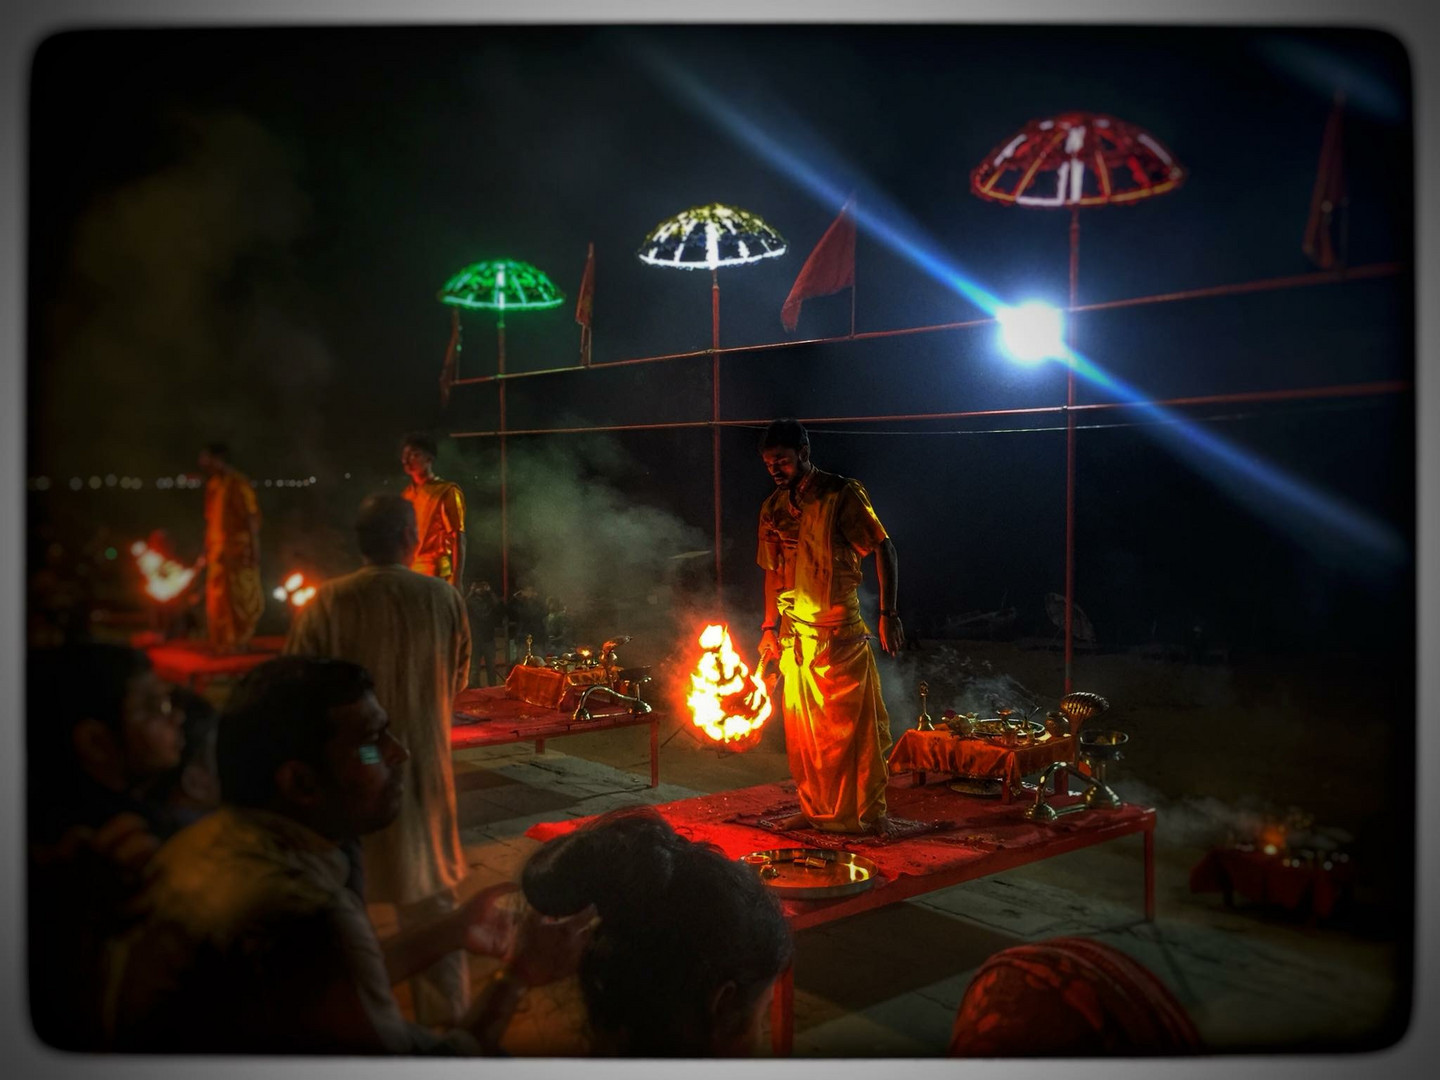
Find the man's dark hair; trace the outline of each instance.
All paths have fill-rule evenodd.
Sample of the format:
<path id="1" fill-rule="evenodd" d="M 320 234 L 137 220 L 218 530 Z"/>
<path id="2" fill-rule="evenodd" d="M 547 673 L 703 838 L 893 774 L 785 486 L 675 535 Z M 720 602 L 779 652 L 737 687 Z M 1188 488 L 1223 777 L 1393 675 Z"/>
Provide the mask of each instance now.
<path id="1" fill-rule="evenodd" d="M 276 796 L 275 773 L 286 761 L 297 760 L 323 771 L 325 746 L 334 734 L 330 710 L 357 702 L 374 684 L 366 669 L 349 661 L 286 655 L 256 667 L 236 686 L 220 718 L 216 746 L 217 771 L 223 801 L 233 805 L 253 807 L 269 806 Z"/>
<path id="2" fill-rule="evenodd" d="M 436 442 L 429 434 L 422 432 L 410 432 L 404 438 L 402 446 L 419 449 L 427 453 L 433 459 L 438 456 L 438 447 Z"/>
<path id="3" fill-rule="evenodd" d="M 623 1054 L 657 1057 L 707 1055 L 718 1040 L 733 1035 L 763 993 L 790 963 L 794 948 L 781 908 L 754 872 L 710 846 L 683 838 L 651 807 L 614 810 L 537 850 L 521 870 L 521 888 L 528 902 L 544 916 L 569 916 L 594 903 L 601 920 L 582 957 L 578 974 L 592 1025 L 623 1040 Z M 728 982 L 735 986 L 732 1006 L 723 1016 L 713 1013 L 715 991 Z"/>
<path id="4" fill-rule="evenodd" d="M 418 527 L 413 504 L 403 496 L 383 493 L 368 496 L 361 503 L 355 525 L 358 546 L 366 559 L 376 563 L 392 562 L 407 543 L 407 531 Z"/>
<path id="5" fill-rule="evenodd" d="M 772 422 L 763 433 L 759 446 L 760 453 L 773 448 L 789 448 L 797 451 L 810 446 L 808 434 L 799 421 L 792 418 L 782 418 Z"/>
<path id="6" fill-rule="evenodd" d="M 229 445 L 223 442 L 212 442 L 205 445 L 204 449 L 210 456 L 218 458 L 228 463 L 231 458 L 231 451 Z"/>

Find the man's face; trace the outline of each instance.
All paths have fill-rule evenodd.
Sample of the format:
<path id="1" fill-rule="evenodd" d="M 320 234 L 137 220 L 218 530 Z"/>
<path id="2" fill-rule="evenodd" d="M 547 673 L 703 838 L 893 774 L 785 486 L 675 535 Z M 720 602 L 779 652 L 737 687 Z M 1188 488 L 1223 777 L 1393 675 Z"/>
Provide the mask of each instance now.
<path id="1" fill-rule="evenodd" d="M 202 450 L 198 456 L 197 463 L 202 472 L 208 475 L 212 475 L 219 471 L 221 467 L 221 460 L 207 451 Z"/>
<path id="2" fill-rule="evenodd" d="M 401 463 L 404 470 L 413 479 L 422 479 L 429 471 L 433 463 L 433 457 L 422 448 L 410 445 L 402 447 Z"/>
<path id="3" fill-rule="evenodd" d="M 330 716 L 334 733 L 326 746 L 327 769 L 326 786 L 333 799 L 337 821 L 345 835 L 360 836 L 381 829 L 392 822 L 398 814 L 403 787 L 403 766 L 409 757 L 408 751 L 392 734 L 386 712 L 371 692 L 366 692 L 361 698 L 350 704 L 332 709 Z"/>
<path id="4" fill-rule="evenodd" d="M 132 780 L 147 779 L 178 766 L 183 746 L 183 712 L 172 706 L 168 689 L 153 671 L 146 671 L 133 677 L 128 684 L 121 711 L 121 740 L 125 771 Z"/>
<path id="5" fill-rule="evenodd" d="M 793 487 L 804 474 L 804 467 L 809 458 L 809 448 L 770 447 L 761 452 L 762 460 L 769 474 L 777 487 Z"/>

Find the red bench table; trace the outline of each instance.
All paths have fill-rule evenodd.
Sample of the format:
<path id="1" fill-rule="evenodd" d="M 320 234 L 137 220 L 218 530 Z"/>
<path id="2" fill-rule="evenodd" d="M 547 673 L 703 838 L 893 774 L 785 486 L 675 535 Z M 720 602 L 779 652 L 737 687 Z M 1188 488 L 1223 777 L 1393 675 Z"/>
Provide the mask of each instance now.
<path id="1" fill-rule="evenodd" d="M 649 725 L 650 787 L 658 786 L 658 727 L 661 717 L 657 711 L 637 716 L 628 709 L 608 709 L 599 701 L 589 709 L 591 720 L 574 720 L 571 711 L 533 705 L 519 699 L 508 697 L 504 686 L 466 689 L 455 700 L 451 739 L 452 750 L 534 741 L 537 753 L 543 753 L 546 740 L 555 737 L 644 725 Z"/>
<path id="2" fill-rule="evenodd" d="M 843 847 L 860 853 L 877 863 L 877 882 L 865 891 L 846 897 L 818 900 L 784 900 L 782 907 L 792 931 L 805 929 L 1135 833 L 1144 834 L 1143 908 L 1146 920 L 1154 918 L 1154 809 L 1125 804 L 1114 810 L 1094 809 L 1061 817 L 1055 824 L 1030 823 L 1024 816 L 1025 802 L 1005 803 L 962 796 L 942 786 L 891 786 L 887 791 L 888 811 L 897 818 L 928 822 L 951 821 L 952 828 L 879 844 L 861 837 L 826 834 L 808 830 L 779 834 L 734 819 L 779 816 L 797 807 L 793 781 L 735 790 L 663 804 L 655 808 L 684 837 L 714 845 L 734 859 L 754 851 L 796 846 Z M 793 1043 L 793 971 L 787 971 L 777 983 L 772 1011 L 772 1042 L 776 1055 L 789 1054 Z M 544 841 L 565 834 L 593 818 L 534 824 L 526 835 Z M 1047 801 L 1059 808 L 1080 801 L 1078 796 L 1050 796 Z"/>

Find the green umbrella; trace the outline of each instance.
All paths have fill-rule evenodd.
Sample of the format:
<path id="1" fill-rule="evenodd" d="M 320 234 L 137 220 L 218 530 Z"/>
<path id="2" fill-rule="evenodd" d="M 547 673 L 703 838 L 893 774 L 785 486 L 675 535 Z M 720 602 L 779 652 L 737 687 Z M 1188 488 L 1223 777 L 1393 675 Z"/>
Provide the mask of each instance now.
<path id="1" fill-rule="evenodd" d="M 510 310 L 530 310 L 555 308 L 564 302 L 565 296 L 544 273 L 532 265 L 521 261 L 504 259 L 479 262 L 466 267 L 451 277 L 438 294 L 442 303 L 456 307 L 477 310 L 495 310 L 499 312 L 497 326 L 500 373 L 504 372 L 504 339 L 505 313 Z"/>

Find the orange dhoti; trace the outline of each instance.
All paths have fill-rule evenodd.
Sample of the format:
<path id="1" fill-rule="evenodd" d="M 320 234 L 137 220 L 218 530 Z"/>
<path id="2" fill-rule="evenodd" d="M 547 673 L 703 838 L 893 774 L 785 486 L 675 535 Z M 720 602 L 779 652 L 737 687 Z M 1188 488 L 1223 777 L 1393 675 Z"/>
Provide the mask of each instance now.
<path id="1" fill-rule="evenodd" d="M 228 567 L 211 563 L 207 572 L 206 587 L 206 609 L 209 638 L 215 649 L 232 649 L 248 643 L 263 612 L 264 603 L 259 570 L 252 566 Z"/>
<path id="2" fill-rule="evenodd" d="M 208 633 L 212 646 L 221 651 L 245 645 L 253 634 L 264 609 L 264 603 L 255 538 L 260 515 L 253 487 L 243 476 L 231 469 L 208 479 L 205 496 L 206 544 L 206 608 Z"/>
<path id="3" fill-rule="evenodd" d="M 780 670 L 783 680 L 782 703 L 788 761 L 804 815 L 816 827 L 826 831 L 861 832 L 885 814 L 886 760 L 892 741 L 877 670 L 864 622 L 858 620 L 840 627 L 819 627 L 788 621 L 793 634 L 782 639 Z"/>

